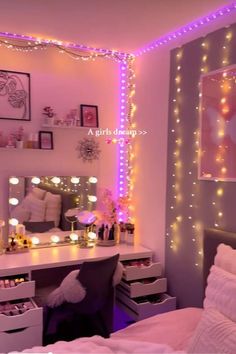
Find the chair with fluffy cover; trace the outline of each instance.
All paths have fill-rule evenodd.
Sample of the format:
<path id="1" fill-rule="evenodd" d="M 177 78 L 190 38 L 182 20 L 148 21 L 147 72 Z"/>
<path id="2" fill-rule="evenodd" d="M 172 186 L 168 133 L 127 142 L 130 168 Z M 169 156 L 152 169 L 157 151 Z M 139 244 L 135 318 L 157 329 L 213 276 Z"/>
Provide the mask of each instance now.
<path id="1" fill-rule="evenodd" d="M 59 340 L 72 340 L 76 338 L 96 335 L 100 335 L 107 338 L 113 330 L 113 316 L 115 292 L 115 287 L 120 281 L 122 276 L 123 268 L 120 262 L 118 262 L 119 254 L 112 257 L 97 261 L 84 262 L 79 270 L 74 270 L 62 281 L 61 285 L 50 294 L 47 301 L 47 306 L 44 307 L 44 345 L 52 343 Z"/>

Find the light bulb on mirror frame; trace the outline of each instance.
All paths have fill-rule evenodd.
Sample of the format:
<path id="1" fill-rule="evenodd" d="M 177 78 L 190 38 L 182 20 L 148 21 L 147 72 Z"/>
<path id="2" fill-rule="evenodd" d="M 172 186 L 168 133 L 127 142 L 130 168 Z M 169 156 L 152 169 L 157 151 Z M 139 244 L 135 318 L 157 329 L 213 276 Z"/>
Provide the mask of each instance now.
<path id="1" fill-rule="evenodd" d="M 9 184 L 17 185 L 19 183 L 19 179 L 16 177 L 10 177 L 9 182 L 11 183 Z"/>
<path id="2" fill-rule="evenodd" d="M 72 242 L 73 241 L 75 241 L 73 242 L 78 241 L 79 237 L 77 233 L 73 232 L 71 232 L 69 236 Z"/>
<path id="3" fill-rule="evenodd" d="M 96 233 L 95 233 L 91 231 L 89 231 L 87 235 L 89 240 L 93 240 L 92 241 L 96 240 Z"/>
<path id="4" fill-rule="evenodd" d="M 50 237 L 52 243 L 58 243 L 60 241 L 60 237 L 57 235 L 52 235 L 51 238 Z"/>
<path id="5" fill-rule="evenodd" d="M 35 236 L 34 235 L 31 239 L 33 245 L 38 245 L 40 242 L 39 238 Z"/>

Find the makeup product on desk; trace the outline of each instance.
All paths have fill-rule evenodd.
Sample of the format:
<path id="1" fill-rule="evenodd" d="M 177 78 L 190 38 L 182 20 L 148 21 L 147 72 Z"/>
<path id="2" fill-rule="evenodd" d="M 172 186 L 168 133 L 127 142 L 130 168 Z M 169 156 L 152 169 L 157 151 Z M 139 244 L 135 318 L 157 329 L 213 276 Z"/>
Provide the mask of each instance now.
<path id="1" fill-rule="evenodd" d="M 114 224 L 113 224 L 109 231 L 109 235 L 108 240 L 114 240 Z"/>
<path id="2" fill-rule="evenodd" d="M 104 224 L 101 224 L 103 225 L 99 228 L 98 233 L 98 238 L 99 240 L 103 240 L 104 238 Z"/>
<path id="3" fill-rule="evenodd" d="M 115 221 L 113 225 L 114 225 L 114 239 L 117 244 L 119 241 L 119 227 Z"/>
<path id="4" fill-rule="evenodd" d="M 105 241 L 108 240 L 109 236 L 109 232 L 108 225 L 106 225 L 105 228 L 104 235 L 104 239 Z"/>
<path id="5" fill-rule="evenodd" d="M 134 224 L 128 223 L 126 223 L 125 226 L 127 231 L 126 238 L 126 243 L 129 245 L 133 245 L 134 243 Z"/>
<path id="6" fill-rule="evenodd" d="M 120 229 L 120 243 L 125 243 L 126 241 L 126 231 L 125 224 L 122 222 L 121 221 L 119 225 Z"/>

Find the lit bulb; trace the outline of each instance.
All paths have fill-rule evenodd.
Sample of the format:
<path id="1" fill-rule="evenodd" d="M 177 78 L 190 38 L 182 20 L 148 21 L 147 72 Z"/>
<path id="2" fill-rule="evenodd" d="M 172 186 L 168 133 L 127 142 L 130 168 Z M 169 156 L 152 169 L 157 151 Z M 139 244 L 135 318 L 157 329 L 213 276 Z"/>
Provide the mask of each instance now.
<path id="1" fill-rule="evenodd" d="M 40 182 L 40 178 L 38 177 L 34 177 L 31 179 L 31 183 L 34 184 L 39 184 Z"/>
<path id="2" fill-rule="evenodd" d="M 11 177 L 9 180 L 10 184 L 17 185 L 19 183 L 19 179 L 15 177 Z"/>
<path id="3" fill-rule="evenodd" d="M 73 176 L 75 177 L 71 177 L 71 183 L 76 184 L 78 184 L 80 180 L 80 178 L 78 177 Z"/>
<path id="4" fill-rule="evenodd" d="M 58 243 L 60 241 L 60 237 L 56 235 L 52 235 L 51 237 L 51 241 L 54 243 Z"/>
<path id="5" fill-rule="evenodd" d="M 19 202 L 20 201 L 16 198 L 9 198 L 9 203 L 10 205 L 14 205 L 14 206 L 18 204 Z"/>
<path id="6" fill-rule="evenodd" d="M 221 188 L 219 188 L 216 193 L 217 193 L 218 196 L 222 196 L 223 194 L 223 189 Z"/>
<path id="7" fill-rule="evenodd" d="M 98 181 L 96 177 L 90 177 L 89 180 L 90 183 L 94 183 L 94 184 L 98 182 L 96 181 Z"/>
<path id="8" fill-rule="evenodd" d="M 96 238 L 96 233 L 90 231 L 89 233 L 88 231 L 88 238 L 91 240 L 95 240 Z"/>
<path id="9" fill-rule="evenodd" d="M 96 202 L 97 201 L 97 197 L 92 195 L 88 195 L 88 200 L 91 202 Z"/>
<path id="10" fill-rule="evenodd" d="M 12 219 L 9 219 L 9 224 L 13 226 L 19 225 L 17 224 L 19 223 L 18 219 L 14 218 L 10 218 Z"/>
<path id="11" fill-rule="evenodd" d="M 55 176 L 56 177 L 54 177 L 50 180 L 55 184 L 59 184 L 61 180 L 60 178 Z"/>
<path id="12" fill-rule="evenodd" d="M 35 236 L 31 238 L 31 239 L 33 245 L 38 245 L 40 242 L 39 238 Z"/>
<path id="13" fill-rule="evenodd" d="M 78 239 L 78 234 L 74 233 L 71 233 L 69 236 L 72 241 L 77 241 Z"/>

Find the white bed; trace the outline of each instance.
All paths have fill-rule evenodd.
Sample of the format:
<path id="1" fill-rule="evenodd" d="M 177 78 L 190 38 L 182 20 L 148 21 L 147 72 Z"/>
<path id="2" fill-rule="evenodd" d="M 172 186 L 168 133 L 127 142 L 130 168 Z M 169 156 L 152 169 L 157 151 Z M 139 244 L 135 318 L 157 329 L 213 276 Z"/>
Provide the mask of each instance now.
<path id="1" fill-rule="evenodd" d="M 205 231 L 204 253 L 207 258 L 204 262 L 204 275 L 207 275 L 215 257 L 215 263 L 211 268 L 204 303 L 204 309 L 189 308 L 173 311 L 152 317 L 136 323 L 126 328 L 115 333 L 114 332 L 108 340 L 98 336 L 78 339 L 70 342 L 60 342 L 44 347 L 37 347 L 23 351 L 27 353 L 76 353 L 80 354 L 87 353 L 158 353 L 219 353 L 236 354 L 236 249 L 236 235 L 222 231 L 213 229 Z M 232 245 L 233 248 L 224 244 Z M 223 241 L 224 245 L 219 246 Z"/>

